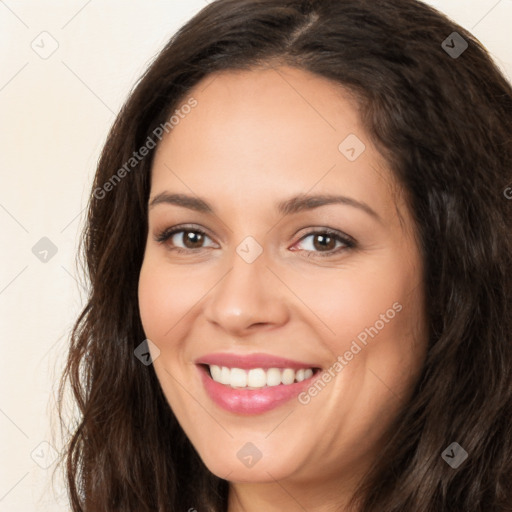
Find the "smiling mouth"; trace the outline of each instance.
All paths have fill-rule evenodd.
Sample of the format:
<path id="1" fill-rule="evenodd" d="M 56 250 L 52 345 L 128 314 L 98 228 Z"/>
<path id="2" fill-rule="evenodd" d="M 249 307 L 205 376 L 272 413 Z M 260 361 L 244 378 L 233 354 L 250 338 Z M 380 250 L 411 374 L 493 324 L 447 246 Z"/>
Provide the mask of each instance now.
<path id="1" fill-rule="evenodd" d="M 212 380 L 216 382 L 230 387 L 234 389 L 257 389 L 280 386 L 287 386 L 310 379 L 320 371 L 320 368 L 303 368 L 299 369 L 287 368 L 261 368 L 243 369 L 234 367 L 232 368 L 223 366 L 203 364 L 201 365 Z"/>

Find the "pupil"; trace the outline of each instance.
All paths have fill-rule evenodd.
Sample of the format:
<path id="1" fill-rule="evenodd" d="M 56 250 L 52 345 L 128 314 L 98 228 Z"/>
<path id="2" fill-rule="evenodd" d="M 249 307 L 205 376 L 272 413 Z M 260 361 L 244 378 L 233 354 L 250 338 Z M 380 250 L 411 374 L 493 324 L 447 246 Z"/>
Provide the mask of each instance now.
<path id="1" fill-rule="evenodd" d="M 332 249 L 332 242 L 334 242 L 334 239 L 328 236 L 320 235 L 316 235 L 314 245 L 316 249 Z M 321 243 L 316 243 L 319 241 Z"/>
<path id="2" fill-rule="evenodd" d="M 190 248 L 198 248 L 195 246 L 200 246 L 202 241 L 202 236 L 201 234 L 196 232 L 188 231 L 189 232 L 184 232 L 186 233 L 184 245 Z"/>

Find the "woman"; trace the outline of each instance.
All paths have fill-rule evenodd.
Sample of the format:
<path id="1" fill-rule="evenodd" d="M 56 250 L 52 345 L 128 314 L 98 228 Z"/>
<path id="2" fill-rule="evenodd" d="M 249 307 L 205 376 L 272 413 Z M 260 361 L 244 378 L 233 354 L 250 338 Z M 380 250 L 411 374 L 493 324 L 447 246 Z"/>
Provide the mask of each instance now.
<path id="1" fill-rule="evenodd" d="M 148 70 L 121 111 L 107 141 L 96 174 L 84 242 L 91 287 L 90 299 L 75 328 L 63 385 L 69 379 L 82 416 L 67 450 L 68 483 L 73 511 L 296 511 L 512 511 L 511 202 L 505 193 L 512 181 L 512 89 L 478 40 L 429 6 L 413 0 L 362 1 L 217 0 L 206 7 L 174 36 Z"/>

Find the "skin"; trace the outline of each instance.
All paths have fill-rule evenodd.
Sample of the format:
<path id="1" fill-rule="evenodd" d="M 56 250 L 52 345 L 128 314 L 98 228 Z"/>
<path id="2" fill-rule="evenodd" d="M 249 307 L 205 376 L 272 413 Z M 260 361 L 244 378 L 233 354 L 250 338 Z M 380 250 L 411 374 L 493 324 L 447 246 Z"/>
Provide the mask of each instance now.
<path id="1" fill-rule="evenodd" d="M 149 231 L 139 285 L 140 314 L 146 335 L 161 350 L 153 366 L 169 403 L 184 430 L 211 472 L 230 481 L 229 511 L 330 511 L 346 504 L 363 473 L 371 465 L 385 440 L 386 430 L 410 396 L 425 357 L 426 328 L 423 292 L 423 270 L 412 219 L 402 192 L 387 164 L 372 144 L 361 123 L 356 103 L 345 89 L 316 75 L 285 66 L 244 71 L 228 71 L 208 76 L 190 92 L 198 104 L 161 142 L 154 159 L 149 203 L 162 192 L 187 194 L 210 202 L 214 215 L 163 202 L 149 207 Z M 212 352 L 268 353 L 328 368 L 349 349 L 353 340 L 366 328 L 373 326 L 395 302 L 403 307 L 306 406 L 294 399 L 271 411 L 255 416 L 238 415 L 221 409 L 207 396 L 193 360 Z M 286 215 L 277 212 L 276 203 L 302 193 L 342 195 L 367 204 L 376 215 L 349 204 L 331 204 Z M 164 243 L 154 240 L 162 230 L 184 223 L 203 229 L 208 235 L 191 246 L 180 232 Z M 327 228 L 348 234 L 358 242 L 352 249 L 332 240 L 326 246 L 311 232 Z M 247 236 L 252 236 L 264 251 L 253 263 L 247 263 L 235 250 Z M 367 148 L 352 162 L 337 147 L 350 134 L 356 134 Z M 248 442 L 252 442 L 263 456 L 251 469 L 242 464 L 236 453 Z M 187 252 L 179 255 L 174 248 L 179 246 Z"/>

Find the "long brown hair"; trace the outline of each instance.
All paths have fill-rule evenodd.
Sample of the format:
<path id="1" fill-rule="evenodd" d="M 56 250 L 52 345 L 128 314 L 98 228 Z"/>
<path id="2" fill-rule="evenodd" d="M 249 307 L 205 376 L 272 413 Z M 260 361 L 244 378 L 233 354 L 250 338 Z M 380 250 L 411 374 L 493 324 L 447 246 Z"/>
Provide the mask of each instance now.
<path id="1" fill-rule="evenodd" d="M 512 202 L 504 191 L 512 184 L 512 89 L 477 38 L 433 9 L 415 0 L 218 0 L 209 4 L 173 36 L 132 92 L 111 129 L 96 172 L 83 241 L 86 268 L 91 287 L 87 305 L 75 325 L 60 393 L 70 385 L 81 415 L 64 454 L 72 511 L 166 512 L 190 510 L 226 512 L 228 483 L 209 472 L 182 430 L 165 399 L 153 369 L 134 358 L 134 350 L 145 338 L 138 311 L 137 288 L 147 233 L 147 206 L 153 150 L 143 159 L 130 160 L 184 100 L 193 86 L 215 70 L 248 69 L 273 61 L 304 69 L 343 85 L 357 96 L 364 126 L 410 198 L 424 262 L 430 339 L 426 361 L 414 394 L 390 430 L 389 442 L 353 499 L 360 512 L 503 512 L 512 510 Z M 470 455 L 456 470 L 449 466 L 440 455 L 454 441 Z M 464 48 L 463 40 L 468 46 L 459 56 L 449 50 Z"/>

